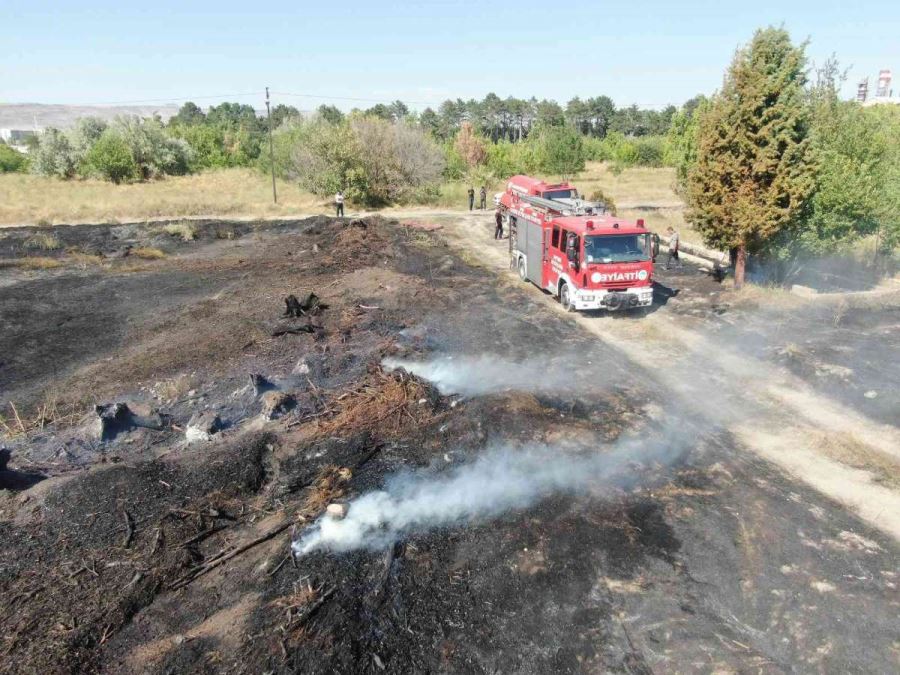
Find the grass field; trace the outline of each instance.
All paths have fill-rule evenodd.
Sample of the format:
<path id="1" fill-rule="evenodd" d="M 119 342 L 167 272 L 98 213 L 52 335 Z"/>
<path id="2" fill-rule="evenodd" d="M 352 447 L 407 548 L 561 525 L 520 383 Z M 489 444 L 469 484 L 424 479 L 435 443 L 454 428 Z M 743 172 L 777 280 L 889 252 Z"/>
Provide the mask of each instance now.
<path id="1" fill-rule="evenodd" d="M 138 184 L 118 185 L 96 180 L 79 180 L 67 181 L 22 174 L 0 174 L 0 225 L 94 222 L 98 223 L 189 216 L 273 217 L 326 212 L 331 209 L 330 200 L 319 198 L 286 181 L 278 181 L 279 204 L 272 204 L 271 183 L 267 175 L 248 169 L 229 169 Z M 674 191 L 674 170 L 666 168 L 632 168 L 615 175 L 604 163 L 589 163 L 585 171 L 572 182 L 588 197 L 598 188 L 614 199 L 622 216 L 630 219 L 643 218 L 651 229 L 662 233 L 670 224 L 680 231 L 685 241 L 700 241 L 684 222 L 682 201 Z M 426 206 L 462 210 L 467 209 L 466 182 L 442 184 L 439 196 Z M 503 189 L 505 181 L 495 181 L 487 186 L 489 208 L 495 193 Z M 549 181 L 559 177 L 546 176 Z"/>
<path id="2" fill-rule="evenodd" d="M 271 179 L 251 169 L 230 169 L 144 183 L 117 185 L 97 180 L 80 180 L 66 181 L 23 174 L 0 174 L 0 224 L 11 225 L 16 224 L 109 222 L 178 216 L 221 215 L 258 217 L 320 212 L 328 206 L 325 202 L 287 182 L 278 181 L 278 205 L 272 203 Z"/>

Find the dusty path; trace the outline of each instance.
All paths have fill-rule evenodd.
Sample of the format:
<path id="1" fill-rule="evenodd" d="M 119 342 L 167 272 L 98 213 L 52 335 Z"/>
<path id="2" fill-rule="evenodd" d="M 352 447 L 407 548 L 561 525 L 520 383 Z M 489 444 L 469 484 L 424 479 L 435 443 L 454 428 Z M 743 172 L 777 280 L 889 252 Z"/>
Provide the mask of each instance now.
<path id="1" fill-rule="evenodd" d="M 654 371 L 659 383 L 707 418 L 728 428 L 743 446 L 856 513 L 861 519 L 900 540 L 900 493 L 877 483 L 873 472 L 828 458 L 818 441 L 824 437 L 844 447 L 844 454 L 874 453 L 900 460 L 900 430 L 895 426 L 877 423 L 814 391 L 800 379 L 744 353 L 736 353 L 727 342 L 715 341 L 686 326 L 665 308 L 650 315 L 636 319 L 603 316 L 571 315 L 576 324 L 621 352 L 634 363 Z M 470 260 L 489 269 L 493 273 L 515 278 L 508 265 L 508 243 L 493 241 L 489 235 L 492 225 L 485 214 L 443 215 L 445 237 L 453 246 L 468 253 Z M 565 313 L 555 300 L 535 287 L 531 290 L 550 312 Z"/>

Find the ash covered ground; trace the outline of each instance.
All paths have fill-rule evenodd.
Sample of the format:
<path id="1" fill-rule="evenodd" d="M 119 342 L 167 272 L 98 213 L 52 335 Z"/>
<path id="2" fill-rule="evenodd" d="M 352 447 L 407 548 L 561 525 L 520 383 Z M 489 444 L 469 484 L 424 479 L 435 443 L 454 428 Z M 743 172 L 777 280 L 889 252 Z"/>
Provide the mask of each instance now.
<path id="1" fill-rule="evenodd" d="M 0 403 L 15 402 L 21 424 L 4 409 L 9 462 L 0 472 L 0 670 L 18 672 L 890 672 L 898 668 L 898 548 L 894 541 L 743 449 L 727 429 L 695 413 L 697 405 L 661 388 L 656 377 L 561 313 L 548 312 L 539 290 L 497 277 L 449 249 L 441 235 L 379 218 L 360 221 L 322 219 L 254 225 L 201 222 L 194 241 L 176 240 L 154 225 L 53 228 L 60 241 L 99 260 L 76 262 L 61 248 L 59 268 L 30 273 L 16 266 L 34 229 L 4 230 L 1 241 Z M 660 308 L 717 336 L 743 340 L 747 350 L 789 368 L 819 387 L 823 376 L 805 359 L 825 342 L 783 350 L 727 323 L 736 312 L 719 286 L 691 268 L 659 276 Z M 291 544 L 315 532 L 329 503 L 349 504 L 348 522 L 362 498 L 381 491 L 404 503 L 404 528 L 394 510 L 346 551 L 320 546 L 291 556 Z M 848 401 L 889 422 L 895 407 L 883 385 L 880 400 L 858 397 L 886 372 L 868 373 L 855 364 L 841 380 Z M 831 315 L 829 350 L 859 339 L 853 321 Z M 286 296 L 307 300 L 310 292 L 319 297 L 296 317 L 284 316 Z M 162 249 L 167 257 L 149 261 L 124 253 L 143 246 Z M 127 410 L 101 421 L 92 406 L 118 403 Z M 880 313 L 876 328 L 894 339 L 892 320 Z M 202 439 L 187 443 L 187 429 L 198 428 Z M 469 468 L 491 470 L 487 483 Z"/>

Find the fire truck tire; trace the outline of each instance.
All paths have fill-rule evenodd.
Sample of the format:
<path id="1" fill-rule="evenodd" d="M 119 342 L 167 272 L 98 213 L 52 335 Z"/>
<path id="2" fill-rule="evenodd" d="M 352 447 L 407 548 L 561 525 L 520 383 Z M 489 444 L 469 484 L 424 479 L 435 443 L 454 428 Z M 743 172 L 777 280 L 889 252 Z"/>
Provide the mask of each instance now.
<path id="1" fill-rule="evenodd" d="M 522 281 L 528 281 L 526 265 L 524 257 L 519 257 L 517 265 L 518 273 L 519 276 Z"/>
<path id="2" fill-rule="evenodd" d="M 562 306 L 568 311 L 574 311 L 574 308 L 571 302 L 570 297 L 570 293 L 568 285 L 564 281 L 559 288 L 559 300 Z"/>

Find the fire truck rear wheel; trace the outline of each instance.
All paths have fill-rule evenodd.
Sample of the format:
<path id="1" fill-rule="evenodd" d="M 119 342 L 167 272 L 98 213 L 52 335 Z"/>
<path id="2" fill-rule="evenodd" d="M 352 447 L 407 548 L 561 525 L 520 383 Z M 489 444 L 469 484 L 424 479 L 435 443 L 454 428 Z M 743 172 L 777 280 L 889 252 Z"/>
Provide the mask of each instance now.
<path id="1" fill-rule="evenodd" d="M 526 266 L 524 258 L 520 257 L 518 260 L 518 266 L 517 264 L 518 272 L 519 276 L 522 281 L 527 281 L 527 273 Z"/>
<path id="2" fill-rule="evenodd" d="M 570 293 L 569 288 L 567 283 L 562 283 L 559 290 L 559 300 L 562 306 L 568 311 L 574 311 L 574 307 L 571 302 Z"/>

